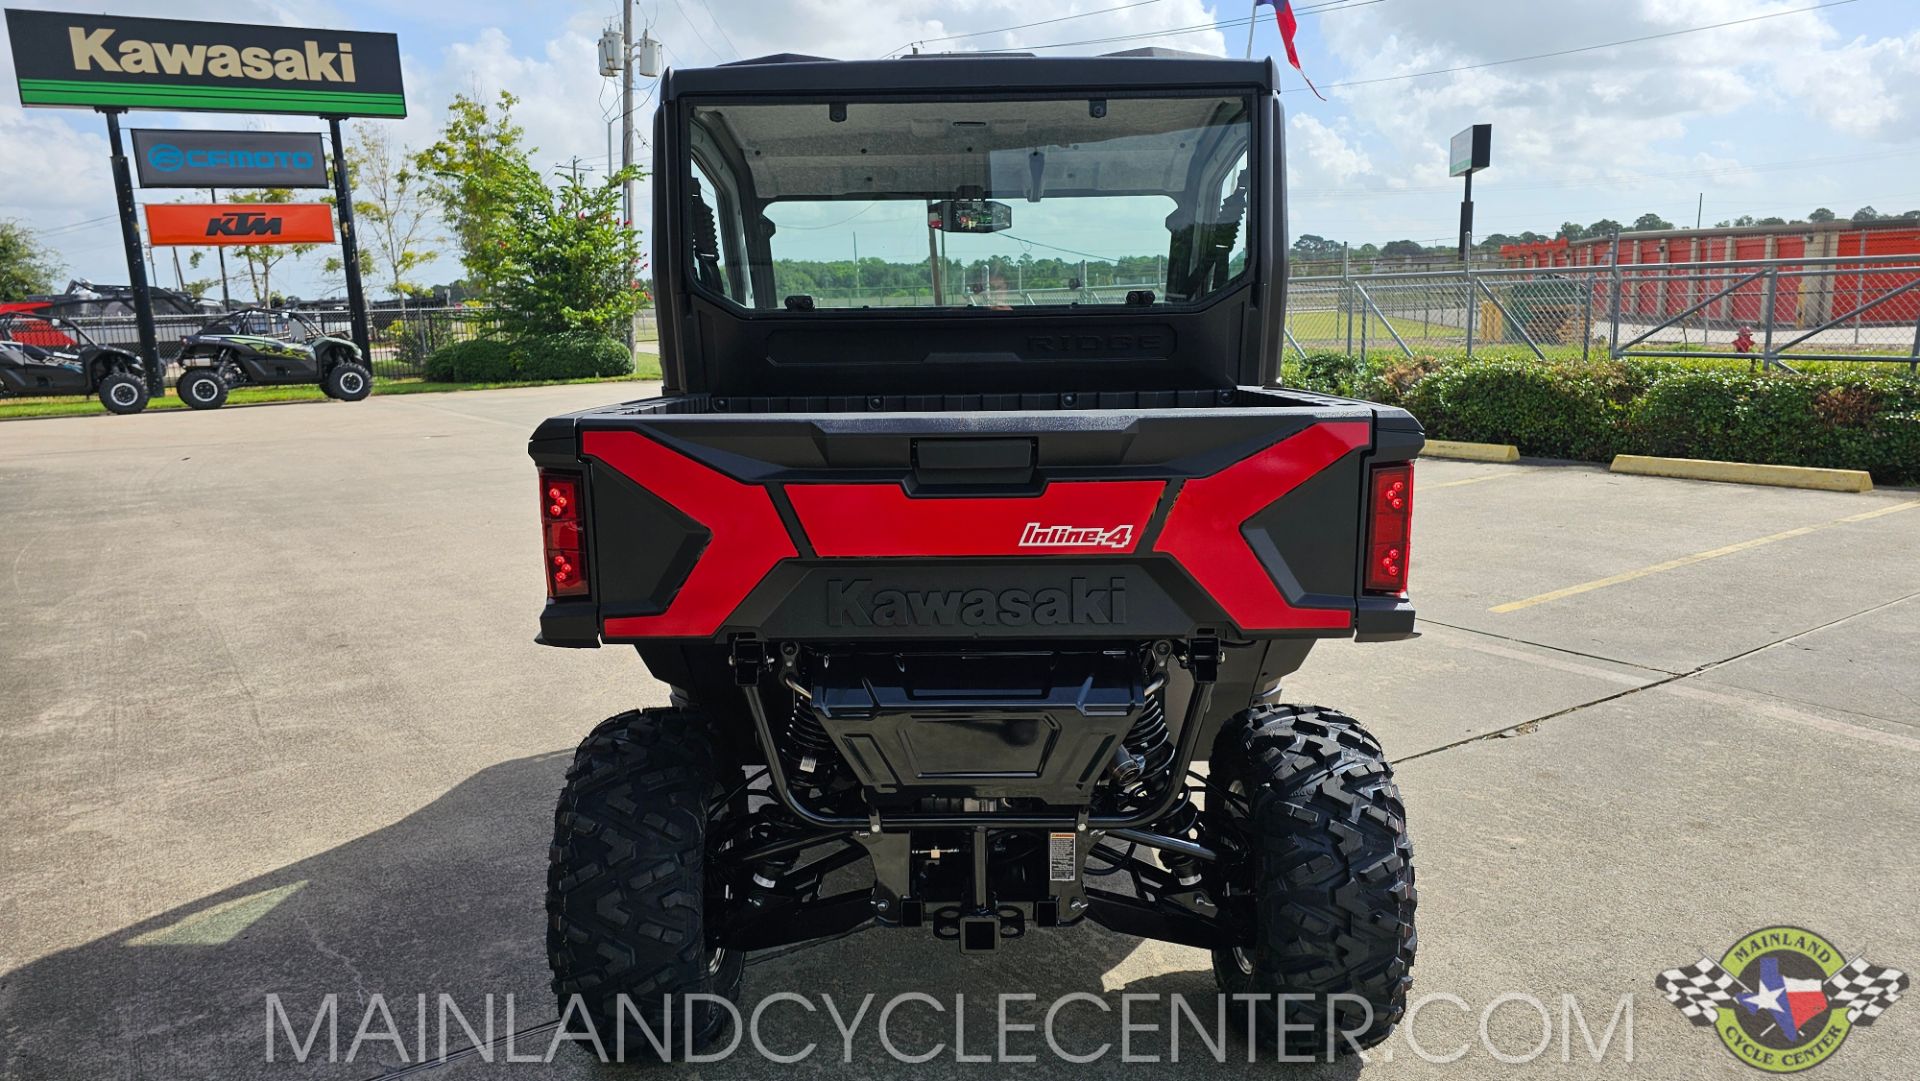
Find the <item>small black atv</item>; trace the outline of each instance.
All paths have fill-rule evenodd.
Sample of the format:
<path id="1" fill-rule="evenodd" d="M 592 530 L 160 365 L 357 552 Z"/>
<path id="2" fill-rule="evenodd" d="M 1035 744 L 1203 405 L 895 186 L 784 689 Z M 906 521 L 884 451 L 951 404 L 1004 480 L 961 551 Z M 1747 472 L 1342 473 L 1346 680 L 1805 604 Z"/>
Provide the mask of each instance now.
<path id="1" fill-rule="evenodd" d="M 143 365 L 137 356 L 123 349 L 99 344 L 67 319 L 24 312 L 0 313 L 0 398 L 97 394 L 104 407 L 117 415 L 141 412 L 150 399 Z"/>
<path id="2" fill-rule="evenodd" d="M 183 339 L 179 358 L 184 368 L 176 383 L 176 393 L 192 409 L 214 409 L 224 403 L 231 389 L 248 385 L 318 384 L 328 397 L 346 401 L 359 401 L 371 393 L 372 376 L 356 345 L 350 341 L 325 334 L 312 320 L 297 312 L 259 308 L 247 308 L 218 317 Z"/>

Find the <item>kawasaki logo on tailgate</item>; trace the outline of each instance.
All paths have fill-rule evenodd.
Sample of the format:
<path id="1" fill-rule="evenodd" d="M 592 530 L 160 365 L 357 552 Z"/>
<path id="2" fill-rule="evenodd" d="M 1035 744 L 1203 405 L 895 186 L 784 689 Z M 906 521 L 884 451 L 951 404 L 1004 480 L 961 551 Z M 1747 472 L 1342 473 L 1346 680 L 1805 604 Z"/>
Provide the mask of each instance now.
<path id="1" fill-rule="evenodd" d="M 830 579 L 826 584 L 828 621 L 831 626 L 870 627 L 1027 627 L 1118 624 L 1126 622 L 1125 579 L 1113 578 L 1100 588 L 1086 578 L 1073 578 L 1067 588 L 1021 589 L 913 590 L 890 588 L 875 589 L 871 579 Z"/>

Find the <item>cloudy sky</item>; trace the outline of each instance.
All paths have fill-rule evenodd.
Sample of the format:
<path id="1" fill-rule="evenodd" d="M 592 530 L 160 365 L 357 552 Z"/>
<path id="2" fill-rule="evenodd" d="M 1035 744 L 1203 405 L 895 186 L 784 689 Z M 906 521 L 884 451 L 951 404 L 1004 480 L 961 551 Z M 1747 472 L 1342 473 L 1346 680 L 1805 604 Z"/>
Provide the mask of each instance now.
<path id="1" fill-rule="evenodd" d="M 1476 180 L 1478 232 L 1553 231 L 1562 221 L 1630 220 L 1647 211 L 1690 224 L 1702 192 L 1707 223 L 1743 215 L 1797 217 L 1820 205 L 1847 215 L 1864 205 L 1900 212 L 1920 205 L 1920 4 L 1898 0 L 1298 0 L 1302 62 L 1330 101 L 1318 101 L 1287 72 L 1293 231 L 1358 242 L 1449 237 L 1457 215 L 1458 182 L 1446 178 L 1446 137 L 1474 121 L 1494 124 L 1494 166 Z M 576 157 L 605 168 L 608 119 L 617 115 L 618 86 L 596 74 L 595 38 L 618 13 L 618 0 L 414 0 L 20 1 L 25 6 L 397 32 L 404 55 L 411 117 L 384 123 L 407 145 L 428 143 L 452 94 L 508 88 L 524 100 L 519 113 L 542 163 L 558 165 Z M 848 58 L 881 57 L 921 40 L 927 49 L 1031 48 L 1049 55 L 1091 54 L 1151 44 L 1237 56 L 1247 47 L 1247 3 L 1172 0 L 633 0 L 676 66 L 700 66 L 779 51 Z M 117 282 L 127 278 L 113 208 L 102 120 L 89 112 L 18 107 L 10 54 L 0 56 L 0 214 L 39 228 L 75 276 Z M 314 120 L 135 113 L 139 126 L 318 128 Z M 307 297 L 335 291 L 315 256 L 280 280 Z M 1269 10 L 1263 10 L 1252 44 L 1256 56 L 1281 50 Z M 1817 10 L 1685 33 L 1673 32 L 1817 6 Z M 459 274 L 450 258 L 426 276 L 437 283 Z"/>

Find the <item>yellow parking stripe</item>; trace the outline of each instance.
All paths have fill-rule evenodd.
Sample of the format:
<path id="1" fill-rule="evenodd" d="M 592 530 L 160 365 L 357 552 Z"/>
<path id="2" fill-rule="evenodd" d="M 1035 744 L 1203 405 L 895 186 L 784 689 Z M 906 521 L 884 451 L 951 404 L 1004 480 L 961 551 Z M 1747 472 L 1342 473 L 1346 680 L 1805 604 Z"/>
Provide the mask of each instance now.
<path id="1" fill-rule="evenodd" d="M 1580 594 L 1789 539 L 1806 535 L 1839 525 L 1863 521 L 1919 507 L 1920 500 L 1912 500 L 1835 519 L 1831 521 L 1792 529 L 1684 556 L 1671 560 L 1492 607 L 1489 612 L 1506 613 Z"/>

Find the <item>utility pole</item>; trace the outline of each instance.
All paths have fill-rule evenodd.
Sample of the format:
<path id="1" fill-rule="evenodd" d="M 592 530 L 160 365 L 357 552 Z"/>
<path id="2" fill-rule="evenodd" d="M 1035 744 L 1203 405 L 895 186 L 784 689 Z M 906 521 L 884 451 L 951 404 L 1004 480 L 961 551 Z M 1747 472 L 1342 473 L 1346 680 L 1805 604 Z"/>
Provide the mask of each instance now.
<path id="1" fill-rule="evenodd" d="M 634 0 L 622 0 L 621 131 L 621 167 L 624 172 L 633 167 L 633 33 Z M 630 227 L 635 218 L 634 195 L 634 184 L 630 176 L 622 181 L 623 220 Z"/>
<path id="2" fill-rule="evenodd" d="M 603 33 L 599 43 L 599 65 L 602 76 L 621 78 L 621 144 L 620 163 L 625 177 L 622 182 L 622 208 L 625 227 L 631 230 L 636 219 L 636 183 L 631 173 L 634 162 L 634 110 L 633 89 L 636 66 L 643 77 L 658 77 L 661 73 L 661 44 L 644 29 L 638 43 L 633 38 L 634 0 L 622 0 L 621 29 L 617 32 L 610 28 Z M 630 349 L 635 336 L 630 323 L 626 337 Z"/>
<path id="3" fill-rule="evenodd" d="M 1696 230 L 1701 229 L 1704 201 L 1704 192 L 1701 192 L 1697 201 L 1696 216 Z"/>

